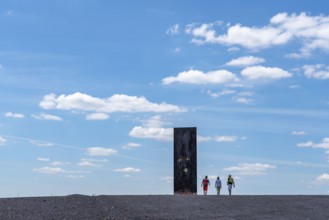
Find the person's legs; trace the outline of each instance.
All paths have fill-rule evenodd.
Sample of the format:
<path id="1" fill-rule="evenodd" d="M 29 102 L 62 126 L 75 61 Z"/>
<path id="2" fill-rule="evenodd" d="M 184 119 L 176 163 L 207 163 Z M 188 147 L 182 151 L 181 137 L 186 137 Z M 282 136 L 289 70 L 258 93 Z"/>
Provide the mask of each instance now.
<path id="1" fill-rule="evenodd" d="M 228 185 L 229 195 L 231 195 L 232 184 L 230 184 Z"/>

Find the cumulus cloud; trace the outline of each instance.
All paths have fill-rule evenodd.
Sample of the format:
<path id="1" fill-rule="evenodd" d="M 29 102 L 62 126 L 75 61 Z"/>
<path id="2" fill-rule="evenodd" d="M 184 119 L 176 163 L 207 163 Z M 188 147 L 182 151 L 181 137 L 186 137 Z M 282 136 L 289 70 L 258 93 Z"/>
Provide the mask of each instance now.
<path id="1" fill-rule="evenodd" d="M 6 145 L 4 144 L 8 141 L 6 139 L 0 136 L 0 146 L 2 145 Z"/>
<path id="2" fill-rule="evenodd" d="M 278 13 L 272 17 L 267 25 L 260 27 L 251 26 L 253 27 L 244 26 L 240 24 L 236 24 L 232 26 L 228 26 L 226 33 L 217 33 L 216 27 L 213 23 L 197 25 L 195 24 L 187 25 L 186 29 L 186 33 L 192 35 L 192 42 L 198 44 L 203 44 L 208 43 L 215 44 L 219 44 L 231 46 L 239 46 L 253 50 L 257 50 L 285 44 L 293 40 L 300 42 L 301 46 L 299 53 L 293 53 L 290 57 L 304 57 L 309 56 L 312 51 L 316 49 L 320 49 L 325 51 L 329 51 L 329 17 L 321 15 L 317 16 L 312 16 L 303 12 L 299 14 Z"/>
<path id="3" fill-rule="evenodd" d="M 327 137 L 323 139 L 321 143 L 315 143 L 311 141 L 306 142 L 297 144 L 298 147 L 305 147 L 316 148 L 329 149 L 329 137 Z"/>
<path id="4" fill-rule="evenodd" d="M 39 113 L 41 114 L 37 115 L 32 114 L 31 116 L 36 119 L 41 120 L 45 120 L 58 121 L 62 121 L 63 119 L 61 117 L 57 116 L 44 113 Z"/>
<path id="5" fill-rule="evenodd" d="M 118 153 L 117 150 L 116 150 L 109 148 L 95 147 L 91 147 L 87 149 L 87 155 L 92 156 L 110 156 L 114 155 Z"/>
<path id="6" fill-rule="evenodd" d="M 167 123 L 163 122 L 163 121 L 160 115 L 157 115 L 152 117 L 145 121 L 144 120 L 143 126 L 135 126 L 129 133 L 130 136 L 138 138 L 145 138 L 158 140 L 163 141 L 171 141 L 173 136 L 173 129 L 171 128 L 166 128 L 162 127 Z"/>
<path id="7" fill-rule="evenodd" d="M 109 118 L 109 115 L 104 113 L 91 113 L 93 114 L 88 114 L 86 118 L 88 120 L 105 120 Z"/>
<path id="8" fill-rule="evenodd" d="M 321 65 L 322 64 L 319 64 L 315 65 L 304 65 L 303 67 L 304 71 L 304 75 L 308 78 L 318 79 L 322 80 L 329 79 L 329 66 Z"/>
<path id="9" fill-rule="evenodd" d="M 213 43 L 217 43 L 218 40 L 217 39 L 215 30 L 211 29 L 217 26 L 222 25 L 222 22 L 215 22 L 213 23 L 207 23 L 209 24 L 204 23 L 199 26 L 200 25 L 195 24 L 191 24 L 187 25 L 185 31 L 187 34 L 191 34 L 193 36 L 192 41 L 192 42 L 196 44 Z"/>
<path id="10" fill-rule="evenodd" d="M 231 46 L 236 45 L 251 49 L 257 49 L 266 48 L 275 45 L 281 45 L 286 43 L 293 37 L 288 33 L 283 30 L 278 29 L 274 27 L 268 26 L 258 28 L 256 27 L 251 27 L 241 26 L 241 24 L 237 24 L 229 27 L 226 34 L 220 35 L 217 34 L 215 28 L 214 30 L 215 25 L 203 24 L 199 26 L 193 25 L 187 25 L 187 33 L 192 35 L 192 42 L 199 44 L 211 43 L 214 44 L 222 44 Z"/>
<path id="11" fill-rule="evenodd" d="M 136 148 L 138 148 L 142 145 L 141 144 L 135 143 L 129 143 L 125 145 L 121 148 L 128 150 Z"/>
<path id="12" fill-rule="evenodd" d="M 264 79 L 275 79 L 288 78 L 292 76 L 292 74 L 280 68 L 274 67 L 254 66 L 250 66 L 252 67 L 247 67 L 241 71 L 241 75 L 251 80 Z"/>
<path id="13" fill-rule="evenodd" d="M 137 168 L 129 167 L 125 167 L 127 168 L 114 169 L 115 172 L 131 173 L 134 173 L 141 172 L 141 169 Z"/>
<path id="14" fill-rule="evenodd" d="M 168 141 L 172 140 L 173 130 L 172 128 L 165 128 L 149 127 L 145 127 L 137 126 L 133 128 L 129 133 L 130 136 L 138 138 L 146 138 L 164 141 Z"/>
<path id="15" fill-rule="evenodd" d="M 240 163 L 242 164 L 238 164 L 238 166 L 234 166 L 226 168 L 223 169 L 226 171 L 233 172 L 239 175 L 260 175 L 265 174 L 270 170 L 272 170 L 276 168 L 276 166 L 274 165 L 258 163 Z"/>
<path id="16" fill-rule="evenodd" d="M 166 85 L 178 82 L 178 83 L 193 84 L 222 84 L 232 82 L 236 82 L 240 80 L 232 73 L 226 70 L 222 70 L 210 71 L 206 73 L 203 72 L 198 70 L 190 70 L 188 71 L 184 71 L 180 73 L 176 76 L 172 76 L 164 78 L 162 81 L 163 84 Z"/>
<path id="17" fill-rule="evenodd" d="M 4 114 L 6 115 L 4 116 L 8 117 L 20 119 L 24 118 L 24 115 L 22 114 L 16 113 L 8 112 Z"/>
<path id="18" fill-rule="evenodd" d="M 234 59 L 225 64 L 225 65 L 230 66 L 249 66 L 254 65 L 265 62 L 265 59 L 259 57 L 249 56 L 243 56 L 245 57 L 240 57 L 236 59 Z"/>
<path id="19" fill-rule="evenodd" d="M 39 104 L 43 108 L 49 110 L 49 109 L 72 110 L 101 113 L 126 112 L 182 112 L 186 111 L 186 109 L 173 105 L 162 102 L 161 104 L 149 102 L 145 97 L 130 96 L 122 94 L 116 94 L 110 97 L 104 99 L 95 97 L 85 94 L 77 92 L 73 94 L 56 96 L 55 94 L 47 94 Z M 98 117 L 101 115 L 95 115 Z"/>
<path id="20" fill-rule="evenodd" d="M 235 142 L 237 141 L 237 137 L 235 136 L 215 136 L 215 141 L 220 142 Z"/>
<path id="21" fill-rule="evenodd" d="M 316 183 L 323 184 L 329 184 L 329 174 L 325 173 L 321 175 L 319 175 L 316 179 Z"/>

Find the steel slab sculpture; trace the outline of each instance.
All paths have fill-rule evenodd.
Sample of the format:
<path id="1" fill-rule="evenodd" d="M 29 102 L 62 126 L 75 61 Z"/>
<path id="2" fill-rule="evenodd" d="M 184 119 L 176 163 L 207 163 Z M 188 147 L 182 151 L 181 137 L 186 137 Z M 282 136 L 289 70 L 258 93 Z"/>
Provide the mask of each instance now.
<path id="1" fill-rule="evenodd" d="M 188 127 L 186 128 L 174 128 L 174 194 L 197 194 L 197 131 L 196 127 Z"/>

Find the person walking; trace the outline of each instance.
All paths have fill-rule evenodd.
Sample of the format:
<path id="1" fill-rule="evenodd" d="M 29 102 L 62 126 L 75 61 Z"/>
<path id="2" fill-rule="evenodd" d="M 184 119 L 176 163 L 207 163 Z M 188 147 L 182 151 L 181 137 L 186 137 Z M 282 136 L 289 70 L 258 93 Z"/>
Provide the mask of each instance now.
<path id="1" fill-rule="evenodd" d="M 222 186 L 221 181 L 219 176 L 218 175 L 216 182 L 215 183 L 215 187 L 217 191 L 217 195 L 220 195 L 220 191 Z"/>
<path id="2" fill-rule="evenodd" d="M 228 188 L 229 194 L 231 197 L 232 186 L 235 187 L 235 183 L 233 177 L 230 175 L 229 174 L 227 181 Z"/>
<path id="3" fill-rule="evenodd" d="M 210 181 L 209 181 L 207 176 L 206 175 L 202 182 L 201 187 L 203 187 L 203 191 L 204 195 L 207 195 L 208 187 L 209 185 L 210 187 Z"/>

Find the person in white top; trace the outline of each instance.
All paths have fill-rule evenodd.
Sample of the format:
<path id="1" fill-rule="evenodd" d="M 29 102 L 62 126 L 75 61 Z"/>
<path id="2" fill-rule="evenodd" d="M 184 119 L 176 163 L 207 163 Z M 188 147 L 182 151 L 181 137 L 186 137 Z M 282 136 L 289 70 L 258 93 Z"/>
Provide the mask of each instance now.
<path id="1" fill-rule="evenodd" d="M 221 181 L 219 176 L 218 175 L 216 182 L 215 183 L 215 187 L 217 191 L 217 195 L 220 195 L 220 191 L 222 186 Z"/>

